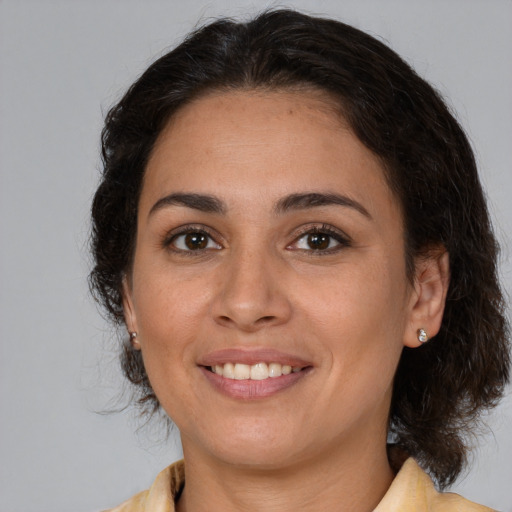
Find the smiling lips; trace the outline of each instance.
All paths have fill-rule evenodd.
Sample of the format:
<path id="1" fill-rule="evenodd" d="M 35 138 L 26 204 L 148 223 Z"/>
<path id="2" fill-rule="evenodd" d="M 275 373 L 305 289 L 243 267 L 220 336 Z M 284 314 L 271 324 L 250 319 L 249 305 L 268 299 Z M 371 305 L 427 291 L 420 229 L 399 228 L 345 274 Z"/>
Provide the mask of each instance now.
<path id="1" fill-rule="evenodd" d="M 212 372 L 225 378 L 236 380 L 264 380 L 270 378 L 275 378 L 280 377 L 283 375 L 288 375 L 293 372 L 298 372 L 302 369 L 300 366 L 282 365 L 279 363 L 271 363 L 269 364 L 262 362 L 252 365 L 240 363 L 227 363 L 223 365 L 215 365 L 210 368 Z"/>
<path id="2" fill-rule="evenodd" d="M 200 363 L 200 367 L 209 382 L 224 395 L 245 400 L 269 397 L 293 385 L 300 380 L 313 369 L 311 363 L 297 357 L 270 349 L 256 350 L 251 351 L 235 349 L 227 349 L 218 351 L 208 355 Z"/>

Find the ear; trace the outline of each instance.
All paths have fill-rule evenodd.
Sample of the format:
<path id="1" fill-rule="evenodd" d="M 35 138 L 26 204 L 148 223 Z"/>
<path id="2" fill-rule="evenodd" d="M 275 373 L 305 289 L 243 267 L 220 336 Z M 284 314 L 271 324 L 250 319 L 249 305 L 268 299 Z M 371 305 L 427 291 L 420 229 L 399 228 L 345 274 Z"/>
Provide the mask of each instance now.
<path id="1" fill-rule="evenodd" d="M 128 277 L 126 275 L 123 277 L 122 290 L 122 299 L 125 322 L 127 328 L 130 334 L 131 342 L 132 346 L 137 350 L 140 350 L 140 344 L 137 338 L 137 331 L 138 333 L 137 322 L 132 297 L 131 289 Z"/>
<path id="2" fill-rule="evenodd" d="M 442 247 L 428 252 L 428 256 L 420 257 L 416 262 L 414 286 L 410 301 L 409 320 L 404 335 L 404 345 L 412 348 L 419 347 L 421 343 L 418 338 L 418 329 L 424 329 L 430 338 L 436 335 L 440 330 L 450 278 L 449 253 Z"/>

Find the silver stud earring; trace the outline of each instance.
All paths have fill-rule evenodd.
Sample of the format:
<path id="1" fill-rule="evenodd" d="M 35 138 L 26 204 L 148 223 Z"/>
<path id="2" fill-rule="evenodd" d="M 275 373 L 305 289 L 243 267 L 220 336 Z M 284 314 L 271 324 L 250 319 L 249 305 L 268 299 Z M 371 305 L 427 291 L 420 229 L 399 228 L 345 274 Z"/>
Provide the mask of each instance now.
<path id="1" fill-rule="evenodd" d="M 426 343 L 429 339 L 429 337 L 425 329 L 421 328 L 417 330 L 417 338 L 420 343 Z"/>
<path id="2" fill-rule="evenodd" d="M 138 348 L 140 345 L 137 339 L 137 332 L 133 331 L 135 332 L 129 332 L 130 338 L 133 347 Z"/>

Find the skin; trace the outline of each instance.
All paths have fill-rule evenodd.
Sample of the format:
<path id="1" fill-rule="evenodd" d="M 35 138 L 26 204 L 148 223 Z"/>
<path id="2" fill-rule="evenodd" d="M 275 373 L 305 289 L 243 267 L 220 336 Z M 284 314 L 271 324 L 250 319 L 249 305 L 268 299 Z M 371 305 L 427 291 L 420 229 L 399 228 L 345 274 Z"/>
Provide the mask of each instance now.
<path id="1" fill-rule="evenodd" d="M 372 511 L 393 481 L 385 450 L 393 378 L 403 346 L 418 347 L 417 328 L 424 327 L 432 337 L 439 330 L 448 282 L 448 256 L 440 251 L 418 262 L 413 283 L 406 278 L 403 224 L 400 206 L 387 185 L 379 160 L 352 134 L 327 97 L 316 91 L 290 92 L 240 91 L 205 95 L 181 109 L 161 133 L 148 164 L 139 204 L 137 237 L 133 266 L 125 282 L 124 303 L 127 328 L 138 333 L 136 347 L 141 349 L 150 381 L 162 406 L 180 429 L 187 471 L 187 484 L 178 505 L 179 512 L 260 510 L 277 511 Z M 245 350 L 272 348 L 307 360 L 311 369 L 291 386 L 263 399 L 247 400 L 224 395 L 211 385 L 199 363 L 208 353 L 229 347 Z M 358 204 L 302 206 L 276 212 L 276 205 L 290 194 L 336 193 Z M 179 192 L 214 196 L 223 206 L 224 212 L 205 212 L 193 207 L 162 202 L 162 198 Z M 207 231 L 206 248 L 191 250 L 186 246 L 184 232 Z M 307 233 L 327 230 L 328 249 L 311 249 Z"/>

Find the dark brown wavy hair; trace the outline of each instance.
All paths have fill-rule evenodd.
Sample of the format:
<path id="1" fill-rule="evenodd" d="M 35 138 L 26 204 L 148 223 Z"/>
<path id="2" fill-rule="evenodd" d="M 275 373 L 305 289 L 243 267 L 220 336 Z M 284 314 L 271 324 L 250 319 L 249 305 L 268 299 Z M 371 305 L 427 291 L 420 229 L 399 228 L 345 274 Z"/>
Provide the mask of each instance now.
<path id="1" fill-rule="evenodd" d="M 504 316 L 504 301 L 497 278 L 497 246 L 471 148 L 465 134 L 437 92 L 390 48 L 358 29 L 330 19 L 312 17 L 290 10 L 268 11 L 245 23 L 221 18 L 191 33 L 182 44 L 153 63 L 108 113 L 102 135 L 103 174 L 93 202 L 91 248 L 96 263 L 90 275 L 91 291 L 115 323 L 123 325 L 122 278 L 129 271 L 134 250 L 138 202 L 146 164 L 161 130 L 178 109 L 210 90 L 303 88 L 305 94 L 313 88 L 328 92 L 357 136 L 382 161 L 388 182 L 402 206 L 405 228 L 406 264 L 410 278 L 413 274 L 415 259 L 434 247 L 444 246 L 450 254 L 451 279 L 441 331 L 433 340 L 418 349 L 404 348 L 395 378 L 388 430 L 397 445 L 422 463 L 442 488 L 454 480 L 465 464 L 468 434 L 475 426 L 481 411 L 497 403 L 509 376 L 508 324 Z M 138 403 L 154 411 L 160 407 L 146 374 L 140 352 L 133 350 L 127 338 L 121 355 L 124 374 L 136 386 Z"/>

